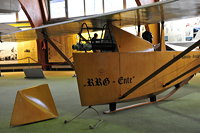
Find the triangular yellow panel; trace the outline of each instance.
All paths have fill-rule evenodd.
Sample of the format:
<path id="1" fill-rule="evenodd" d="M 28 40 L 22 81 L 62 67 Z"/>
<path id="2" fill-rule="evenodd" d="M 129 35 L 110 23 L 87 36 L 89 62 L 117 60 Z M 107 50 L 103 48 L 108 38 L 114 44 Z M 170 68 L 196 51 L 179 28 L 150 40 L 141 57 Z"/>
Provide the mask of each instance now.
<path id="1" fill-rule="evenodd" d="M 108 26 L 110 27 L 116 41 L 116 42 L 119 52 L 125 52 L 142 51 L 152 51 L 154 50 L 152 44 L 145 40 L 141 38 L 127 32 L 115 26 L 111 25 Z"/>
<path id="2" fill-rule="evenodd" d="M 36 122 L 53 118 L 57 117 L 58 115 L 54 101 L 49 88 L 47 84 L 43 84 L 45 85 L 42 85 L 26 89 L 20 90 L 17 93 L 16 97 L 13 111 L 10 124 L 12 126 L 14 126 L 26 124 Z"/>

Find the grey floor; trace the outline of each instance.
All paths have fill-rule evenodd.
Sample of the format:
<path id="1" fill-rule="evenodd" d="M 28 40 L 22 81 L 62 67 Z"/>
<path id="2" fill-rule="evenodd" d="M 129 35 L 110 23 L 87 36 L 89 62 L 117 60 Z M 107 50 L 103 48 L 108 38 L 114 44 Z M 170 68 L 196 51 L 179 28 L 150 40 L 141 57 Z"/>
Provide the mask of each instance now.
<path id="1" fill-rule="evenodd" d="M 196 75 L 190 82 L 190 83 L 183 87 L 178 92 L 168 99 L 162 102 L 144 106 L 108 115 L 102 114 L 103 111 L 108 109 L 108 105 L 99 105 L 94 107 L 100 112 L 101 116 L 104 121 L 98 128 L 91 130 L 88 127 L 88 125 L 93 124 L 97 121 L 97 116 L 95 112 L 91 110 L 89 110 L 72 122 L 65 125 L 63 122 L 65 119 L 69 120 L 86 108 L 80 105 L 79 95 L 77 86 L 76 79 L 71 76 L 75 73 L 72 71 L 51 71 L 49 72 L 45 72 L 46 79 L 24 79 L 24 75 L 23 72 L 10 72 L 2 73 L 3 77 L 0 77 L 0 133 L 19 133 L 34 133 L 38 132 L 39 133 L 43 132 L 54 133 L 88 133 L 92 132 L 103 133 L 200 133 L 200 74 Z M 59 117 L 58 118 L 26 125 L 17 127 L 11 127 L 9 126 L 16 93 L 18 90 L 35 86 L 42 84 L 49 84 L 57 109 L 59 113 Z M 126 105 L 133 104 L 139 102 L 133 101 L 135 102 L 123 103 L 119 104 L 118 107 Z M 141 102 L 148 100 L 138 101 Z"/>

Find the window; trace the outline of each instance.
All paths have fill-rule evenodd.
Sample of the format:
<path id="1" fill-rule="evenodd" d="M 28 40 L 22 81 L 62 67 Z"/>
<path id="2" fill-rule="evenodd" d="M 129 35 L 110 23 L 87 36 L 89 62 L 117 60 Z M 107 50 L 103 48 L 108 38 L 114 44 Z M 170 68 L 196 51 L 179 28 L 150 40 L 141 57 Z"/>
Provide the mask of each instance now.
<path id="1" fill-rule="evenodd" d="M 126 0 L 126 8 L 137 7 L 137 5 L 135 1 L 136 0 Z"/>
<path id="2" fill-rule="evenodd" d="M 104 0 L 105 8 L 105 12 L 111 12 L 112 11 L 119 10 L 123 9 L 123 0 Z"/>
<path id="3" fill-rule="evenodd" d="M 28 21 L 27 17 L 22 9 L 18 12 L 18 21 Z"/>
<path id="4" fill-rule="evenodd" d="M 84 0 L 68 0 L 68 15 L 69 17 L 73 17 L 84 16 Z"/>
<path id="5" fill-rule="evenodd" d="M 16 13 L 0 13 L 0 23 L 12 22 L 16 22 Z"/>
<path id="6" fill-rule="evenodd" d="M 65 0 L 50 0 L 50 12 L 51 18 L 59 18 L 66 17 L 65 6 Z"/>
<path id="7" fill-rule="evenodd" d="M 86 15 L 90 15 L 103 13 L 103 4 L 102 0 L 85 0 L 86 4 Z"/>

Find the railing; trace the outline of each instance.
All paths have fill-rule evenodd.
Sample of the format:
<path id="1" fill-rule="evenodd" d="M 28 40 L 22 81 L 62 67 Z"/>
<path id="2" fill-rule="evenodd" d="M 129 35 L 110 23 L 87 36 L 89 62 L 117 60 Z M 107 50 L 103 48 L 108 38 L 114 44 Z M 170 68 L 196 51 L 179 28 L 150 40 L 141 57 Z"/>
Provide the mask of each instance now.
<path id="1" fill-rule="evenodd" d="M 55 66 L 53 69 L 57 70 L 58 69 L 69 69 L 72 67 L 68 66 L 68 63 L 66 62 L 52 63 L 44 64 L 39 63 L 38 61 L 30 57 L 26 57 L 24 58 L 18 59 L 15 61 L 23 61 L 24 63 L 8 64 L 0 64 L 0 71 L 2 70 L 6 71 L 4 70 L 9 71 L 13 71 L 13 72 L 17 70 L 20 70 L 26 68 L 38 68 L 39 65 L 41 69 L 43 64 L 44 66 L 49 66 L 51 67 L 50 68 L 49 70 L 52 70 L 51 66 L 52 67 L 53 66 Z M 73 57 L 68 58 L 70 59 Z M 59 67 L 57 68 L 56 65 L 57 66 Z"/>
<path id="2" fill-rule="evenodd" d="M 30 57 L 24 57 L 26 58 L 17 59 L 17 61 L 23 60 L 27 59 L 28 62 L 26 62 L 30 64 L 30 60 L 34 61 L 36 63 L 40 63 L 34 59 Z"/>

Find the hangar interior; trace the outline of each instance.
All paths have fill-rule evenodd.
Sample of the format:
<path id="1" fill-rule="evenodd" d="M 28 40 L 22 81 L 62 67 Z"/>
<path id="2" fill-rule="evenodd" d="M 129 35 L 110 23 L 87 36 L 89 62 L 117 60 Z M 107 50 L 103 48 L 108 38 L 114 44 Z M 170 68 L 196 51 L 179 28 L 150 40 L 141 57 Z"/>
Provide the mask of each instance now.
<path id="1" fill-rule="evenodd" d="M 110 114 L 101 113 L 108 109 L 108 105 L 100 105 L 94 106 L 95 110 L 89 109 L 71 122 L 64 124 L 65 120 L 69 121 L 79 114 L 87 107 L 81 105 L 76 74 L 69 62 L 74 62 L 73 57 L 73 53 L 84 53 L 84 51 L 77 51 L 72 49 L 72 45 L 76 44 L 80 39 L 77 34 L 70 34 L 62 35 L 58 34 L 50 38 L 54 41 L 55 46 L 46 41 L 39 39 L 24 41 L 4 41 L 0 43 L 0 124 L 0 132 L 35 132 L 95 132 L 138 133 L 142 132 L 147 133 L 152 132 L 161 133 L 199 132 L 200 128 L 199 126 L 200 118 L 199 114 L 200 110 L 199 103 L 200 74 L 198 73 L 184 86 L 173 95 L 164 101 L 127 110 Z M 1 0 L 0 9 L 0 33 L 2 33 L 1 29 L 7 29 L 3 26 L 8 25 L 17 28 L 20 30 L 25 30 L 37 27 L 90 16 L 137 7 L 155 3 L 160 0 L 67 0 L 36 0 L 32 1 L 18 0 Z M 166 44 L 182 51 L 181 47 L 186 48 L 200 39 L 200 16 L 178 20 L 170 21 L 164 23 L 164 39 Z M 27 98 L 34 100 L 33 96 L 43 97 L 43 92 L 30 92 L 34 95 L 26 97 L 26 89 L 47 83 L 55 105 L 50 105 L 49 95 L 47 101 L 49 108 L 50 113 L 41 109 L 39 113 L 35 111 L 38 106 L 28 102 Z M 153 45 L 161 44 L 160 37 L 162 28 L 160 24 L 150 24 L 146 25 L 122 27 L 122 29 L 136 36 L 142 37 L 142 33 L 146 30 L 151 31 L 153 36 Z M 37 69 L 41 70 L 44 77 L 40 78 L 27 78 L 24 69 Z M 149 99 L 143 99 L 119 103 L 116 107 L 121 107 L 149 101 Z M 20 113 L 25 114 L 27 113 L 32 115 L 22 118 L 25 123 L 12 126 L 14 122 L 18 123 L 14 118 L 18 119 Z M 97 123 L 99 118 L 96 109 L 100 115 L 100 118 L 104 121 L 93 130 L 89 129 L 89 125 Z M 29 118 L 34 119 L 46 117 L 44 119 L 38 120 L 31 122 L 26 122 Z M 174 88 L 172 88 L 158 96 L 158 99 L 164 96 Z M 101 37 L 101 31 L 89 32 L 92 37 L 96 32 Z M 90 38 L 86 32 L 81 35 L 85 38 Z M 17 105 L 17 99 L 23 101 L 21 105 Z M 34 75 L 35 71 L 30 74 Z M 54 113 L 50 112 L 54 109 Z M 92 54 L 92 51 L 87 52 Z M 14 114 L 16 108 L 16 115 Z"/>

